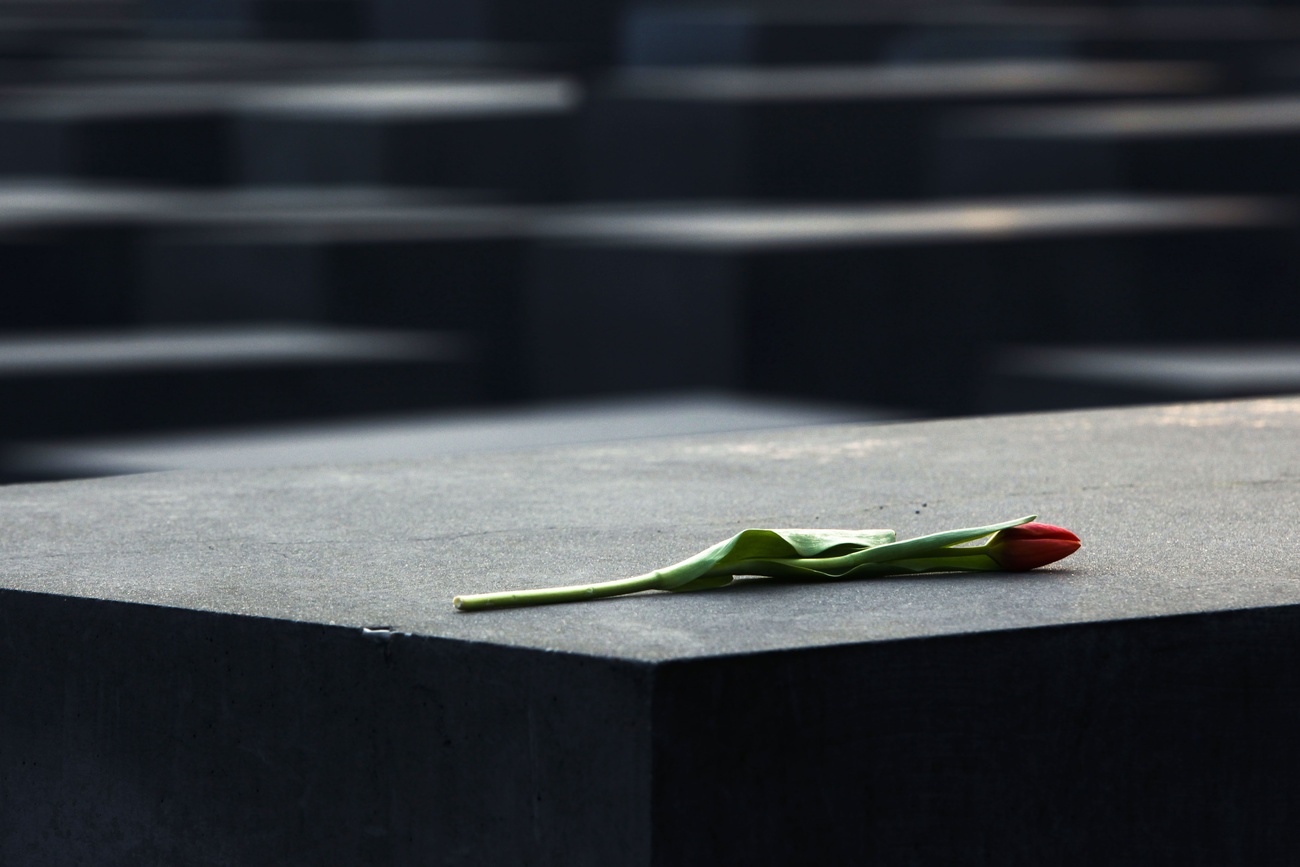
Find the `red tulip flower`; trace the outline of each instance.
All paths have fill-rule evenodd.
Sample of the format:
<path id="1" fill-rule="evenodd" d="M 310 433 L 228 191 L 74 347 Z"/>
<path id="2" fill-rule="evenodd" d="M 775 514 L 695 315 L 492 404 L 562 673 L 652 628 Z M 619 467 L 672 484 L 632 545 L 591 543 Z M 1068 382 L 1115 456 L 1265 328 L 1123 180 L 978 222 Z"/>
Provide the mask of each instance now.
<path id="1" fill-rule="evenodd" d="M 1070 530 L 1044 523 L 1032 522 L 1001 530 L 992 537 L 985 547 L 985 553 L 1003 569 L 1010 571 L 1027 571 L 1057 561 L 1075 552 L 1081 545 L 1079 538 Z"/>

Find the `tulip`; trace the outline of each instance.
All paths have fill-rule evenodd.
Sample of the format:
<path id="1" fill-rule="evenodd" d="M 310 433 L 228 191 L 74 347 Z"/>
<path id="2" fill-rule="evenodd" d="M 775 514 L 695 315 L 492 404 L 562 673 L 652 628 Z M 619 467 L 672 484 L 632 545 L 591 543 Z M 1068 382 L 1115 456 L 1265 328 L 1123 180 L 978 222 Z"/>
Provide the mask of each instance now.
<path id="1" fill-rule="evenodd" d="M 944 571 L 1024 571 L 1059 560 L 1079 548 L 1079 538 L 1066 529 L 1038 523 L 1033 515 L 999 524 L 949 531 L 898 542 L 893 530 L 786 530 L 748 529 L 681 562 L 640 576 L 584 585 L 457 596 L 452 604 L 462 611 L 580 601 L 628 594 L 652 589 L 679 592 L 716 588 L 730 583 L 736 574 L 819 581 Z M 991 536 L 985 545 L 969 544 Z"/>
<path id="2" fill-rule="evenodd" d="M 1081 545 L 1078 536 L 1066 529 L 1048 524 L 1036 522 L 1032 522 L 1002 530 L 995 534 L 984 547 L 987 555 L 1003 569 L 1009 571 L 1027 571 L 1059 560 L 1075 552 Z"/>

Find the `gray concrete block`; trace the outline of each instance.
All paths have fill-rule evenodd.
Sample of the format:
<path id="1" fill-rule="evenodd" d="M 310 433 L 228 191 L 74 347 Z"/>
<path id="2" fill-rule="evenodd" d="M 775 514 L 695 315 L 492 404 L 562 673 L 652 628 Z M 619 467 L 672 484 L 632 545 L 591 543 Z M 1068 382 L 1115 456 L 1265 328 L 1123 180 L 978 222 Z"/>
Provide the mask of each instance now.
<path id="1" fill-rule="evenodd" d="M 164 230 L 160 233 L 149 233 L 139 245 L 139 271 L 132 299 L 132 318 L 147 324 L 209 324 L 239 322 L 321 322 L 329 319 L 328 279 L 323 255 L 318 245 L 251 243 L 186 243 L 188 237 Z"/>
<path id="2" fill-rule="evenodd" d="M 348 187 L 211 191 L 31 183 L 15 183 L 0 189 L 0 257 L 14 286 L 25 288 L 4 316 L 7 329 L 301 322 L 471 332 L 484 348 L 488 390 L 499 397 L 517 393 L 519 297 L 531 211 L 522 208 L 474 206 L 434 192 Z"/>
<path id="3" fill-rule="evenodd" d="M 42 85 L 28 88 L 8 101 L 0 115 L 14 140 L 0 153 L 6 173 L 57 175 L 74 178 L 126 180 L 193 185 L 217 185 L 230 180 L 228 157 L 230 149 L 223 109 L 236 88 L 229 82 L 143 81 Z M 52 144 L 48 154 L 35 150 Z"/>
<path id="4" fill-rule="evenodd" d="M 559 213 L 539 222 L 538 233 L 548 242 L 535 253 L 529 304 L 535 393 L 542 396 L 608 391 L 614 379 L 640 389 L 724 384 L 789 395 L 913 407 L 937 413 L 970 412 L 987 351 L 1036 333 L 1062 342 L 1223 339 L 1288 339 L 1292 336 L 1295 305 L 1289 276 L 1298 267 L 1290 252 L 1294 231 L 1288 210 L 1255 210 L 1263 201 L 1099 196 L 1090 199 L 976 200 L 929 205 L 815 207 L 739 206 L 612 208 Z M 1268 303 L 1237 304 L 1245 294 Z"/>
<path id="5" fill-rule="evenodd" d="M 147 0 L 142 6 L 142 22 L 155 36 L 206 39 L 246 38 L 250 39 L 353 40 L 362 39 L 370 35 L 369 14 L 370 3 L 365 0 L 226 0 L 220 3 L 209 0 Z"/>
<path id="6" fill-rule="evenodd" d="M 635 8 L 625 17 L 621 28 L 620 57 L 625 64 L 652 66 L 730 64 L 836 64 L 881 61 L 943 61 L 999 58 L 1043 59 L 1067 57 L 1076 51 L 1075 41 L 1089 34 L 1103 16 L 1099 10 L 1020 8 L 981 6 L 964 8 L 948 6 L 895 7 L 814 4 L 800 8 L 759 3 L 727 8 L 694 8 L 683 5 L 649 5 Z"/>
<path id="7" fill-rule="evenodd" d="M 571 187 L 573 130 L 583 90 L 574 79 L 558 76 L 461 76 L 405 81 L 351 81 L 270 86 L 248 91 L 239 102 L 233 171 L 243 183 L 266 185 L 376 183 L 487 190 L 508 198 L 554 199 L 568 194 Z"/>
<path id="8" fill-rule="evenodd" d="M 561 0 L 543 7 L 526 0 L 488 0 L 451 4 L 422 4 L 393 0 L 371 0 L 369 18 L 373 37 L 380 40 L 408 41 L 414 39 L 543 46 L 552 57 L 567 66 L 608 64 L 613 58 L 618 23 L 630 2 L 593 2 L 589 0 Z"/>
<path id="9" fill-rule="evenodd" d="M 457 405 L 485 400 L 487 387 L 479 356 L 483 349 L 470 337 L 452 332 L 339 329 L 303 326 L 261 326 L 152 329 L 134 331 L 10 334 L 0 344 L 0 399 L 8 409 L 0 421 L 0 439 L 232 425 Z"/>
<path id="10" fill-rule="evenodd" d="M 1294 344 L 1228 345 L 1210 343 L 1203 345 L 1145 346 L 1029 346 L 1005 347 L 993 354 L 986 381 L 981 387 L 979 405 L 984 412 L 1023 412 L 1094 406 L 1112 406 L 1192 400 L 1224 399 L 1300 392 L 1300 351 Z"/>
<path id="11" fill-rule="evenodd" d="M 934 148 L 934 190 L 947 195 L 976 195 L 997 192 L 1033 193 L 1117 189 L 1140 191 L 1222 192 L 1293 192 L 1300 189 L 1300 173 L 1291 157 L 1300 143 L 1300 99 L 1285 94 L 1165 103 L 1124 101 L 1102 106 L 990 110 L 953 118 Z"/>
<path id="12" fill-rule="evenodd" d="M 1195 60 L 1216 63 L 1225 85 L 1235 88 L 1260 88 L 1271 83 L 1270 57 L 1294 44 L 1300 21 L 1289 9 L 1226 6 L 1066 7 L 955 6 L 930 4 L 905 7 L 812 4 L 797 8 L 787 4 L 750 3 L 725 9 L 694 8 L 686 5 L 651 5 L 633 9 L 622 22 L 619 56 L 626 64 L 652 66 L 692 65 L 861 63 L 870 61 L 921 62 L 992 59 Z"/>
<path id="13" fill-rule="evenodd" d="M 1134 858 L 1196 864 L 1287 864 L 1294 850 L 1300 680 L 1289 661 L 1299 650 L 1300 603 L 1290 539 L 1300 400 L 1272 400 L 865 427 L 845 426 L 454 457 L 417 463 L 146 476 L 0 489 L 7 555 L 0 562 L 0 650 L 4 655 L 0 730 L 9 758 L 0 769 L 1 855 L 50 863 L 266 864 L 295 860 L 419 863 L 693 864 L 920 863 L 1094 864 Z M 744 578 L 728 589 L 466 615 L 451 609 L 452 594 L 609 578 L 672 562 L 746 526 L 891 526 L 906 536 L 1031 512 L 1077 531 L 1085 545 L 1073 558 L 1037 573 L 928 576 L 804 585 Z"/>
<path id="14" fill-rule="evenodd" d="M 236 469 L 422 459 L 469 452 L 506 451 L 666 436 L 679 436 L 824 424 L 883 422 L 905 417 L 898 411 L 702 392 L 646 398 L 629 398 L 535 404 L 517 408 L 465 409 L 341 422 L 262 426 L 235 430 L 211 430 L 21 443 L 0 450 L 0 478 L 15 480 L 50 480 L 179 469 Z"/>
<path id="15" fill-rule="evenodd" d="M 135 290 L 135 314 L 139 321 L 166 324 L 226 321 L 302 321 L 408 329 L 448 330 L 469 334 L 482 349 L 483 386 L 496 399 L 521 395 L 523 289 L 531 212 L 525 208 L 470 205 L 423 193 L 400 193 L 384 188 L 324 188 L 299 190 L 243 191 L 211 196 L 180 195 L 174 203 L 188 214 L 176 220 L 151 222 L 138 245 L 139 272 Z"/>
<path id="16" fill-rule="evenodd" d="M 744 303 L 736 260 L 728 256 L 700 256 L 689 250 L 585 247 L 560 243 L 535 250 L 530 259 L 530 277 L 521 314 L 524 387 L 528 394 L 548 398 L 703 388 L 738 390 L 745 385 L 745 364 L 749 334 L 740 312 Z"/>
<path id="17" fill-rule="evenodd" d="M 400 54 L 367 56 L 357 53 L 339 56 L 333 69 L 320 55 L 286 56 L 282 69 L 266 68 L 272 59 L 253 54 L 265 67 L 251 72 L 220 68 L 224 57 L 213 58 L 218 70 L 191 82 L 176 74 L 166 78 L 33 86 L 0 107 L 0 128 L 8 130 L 7 143 L 0 147 L 0 170 L 17 174 L 62 174 L 77 178 L 215 187 L 233 182 L 271 185 L 384 183 L 490 188 L 502 193 L 554 198 L 569 190 L 571 132 L 582 89 L 574 78 L 556 75 L 474 74 L 437 68 L 436 55 L 406 67 Z"/>
<path id="18" fill-rule="evenodd" d="M 1133 94 L 1182 94 L 1200 92 L 1214 83 L 1210 68 L 1191 63 L 1166 63 L 1004 60 L 993 62 L 953 62 L 772 67 L 717 66 L 628 69 L 597 90 L 585 110 L 581 188 L 586 197 L 602 199 L 661 199 L 725 197 L 761 197 L 790 200 L 857 200 L 913 198 L 929 194 L 927 145 L 945 114 L 960 107 L 1048 100 L 1079 101 Z"/>

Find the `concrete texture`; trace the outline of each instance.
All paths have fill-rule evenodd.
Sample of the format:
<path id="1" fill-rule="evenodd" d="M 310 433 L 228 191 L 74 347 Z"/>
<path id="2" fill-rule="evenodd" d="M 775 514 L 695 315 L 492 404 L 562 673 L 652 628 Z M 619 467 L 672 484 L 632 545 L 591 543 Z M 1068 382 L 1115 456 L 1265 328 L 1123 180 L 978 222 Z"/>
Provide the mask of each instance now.
<path id="1" fill-rule="evenodd" d="M 44 863 L 250 864 L 329 860 L 385 864 L 808 864 L 1079 864 L 1168 861 L 1192 864 L 1285 864 L 1294 850 L 1300 704 L 1300 586 L 1292 545 L 1300 484 L 1300 398 L 877 426 L 838 426 L 453 457 L 417 463 L 158 475 L 0 489 L 0 651 L 1 861 L 40 851 Z M 903 537 L 1033 513 L 1078 532 L 1085 545 L 1073 558 L 1039 572 L 796 585 L 753 579 L 694 595 L 653 594 L 575 605 L 463 615 L 450 607 L 453 594 L 624 577 L 675 561 L 747 526 L 893 527 Z"/>

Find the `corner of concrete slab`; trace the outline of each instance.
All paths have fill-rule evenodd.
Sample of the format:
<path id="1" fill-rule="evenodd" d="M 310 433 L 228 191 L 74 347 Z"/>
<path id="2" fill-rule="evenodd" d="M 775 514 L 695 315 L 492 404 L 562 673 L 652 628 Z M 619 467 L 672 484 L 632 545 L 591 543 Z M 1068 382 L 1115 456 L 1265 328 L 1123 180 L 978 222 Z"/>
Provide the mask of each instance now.
<path id="1" fill-rule="evenodd" d="M 648 668 L 643 664 L 392 633 L 381 625 L 360 629 L 5 590 L 0 592 L 0 741 L 7 757 L 0 769 L 0 863 L 19 863 L 40 852 L 42 864 L 187 864 L 242 865 L 297 863 L 399 864 L 642 864 L 632 853 L 649 851 Z"/>

